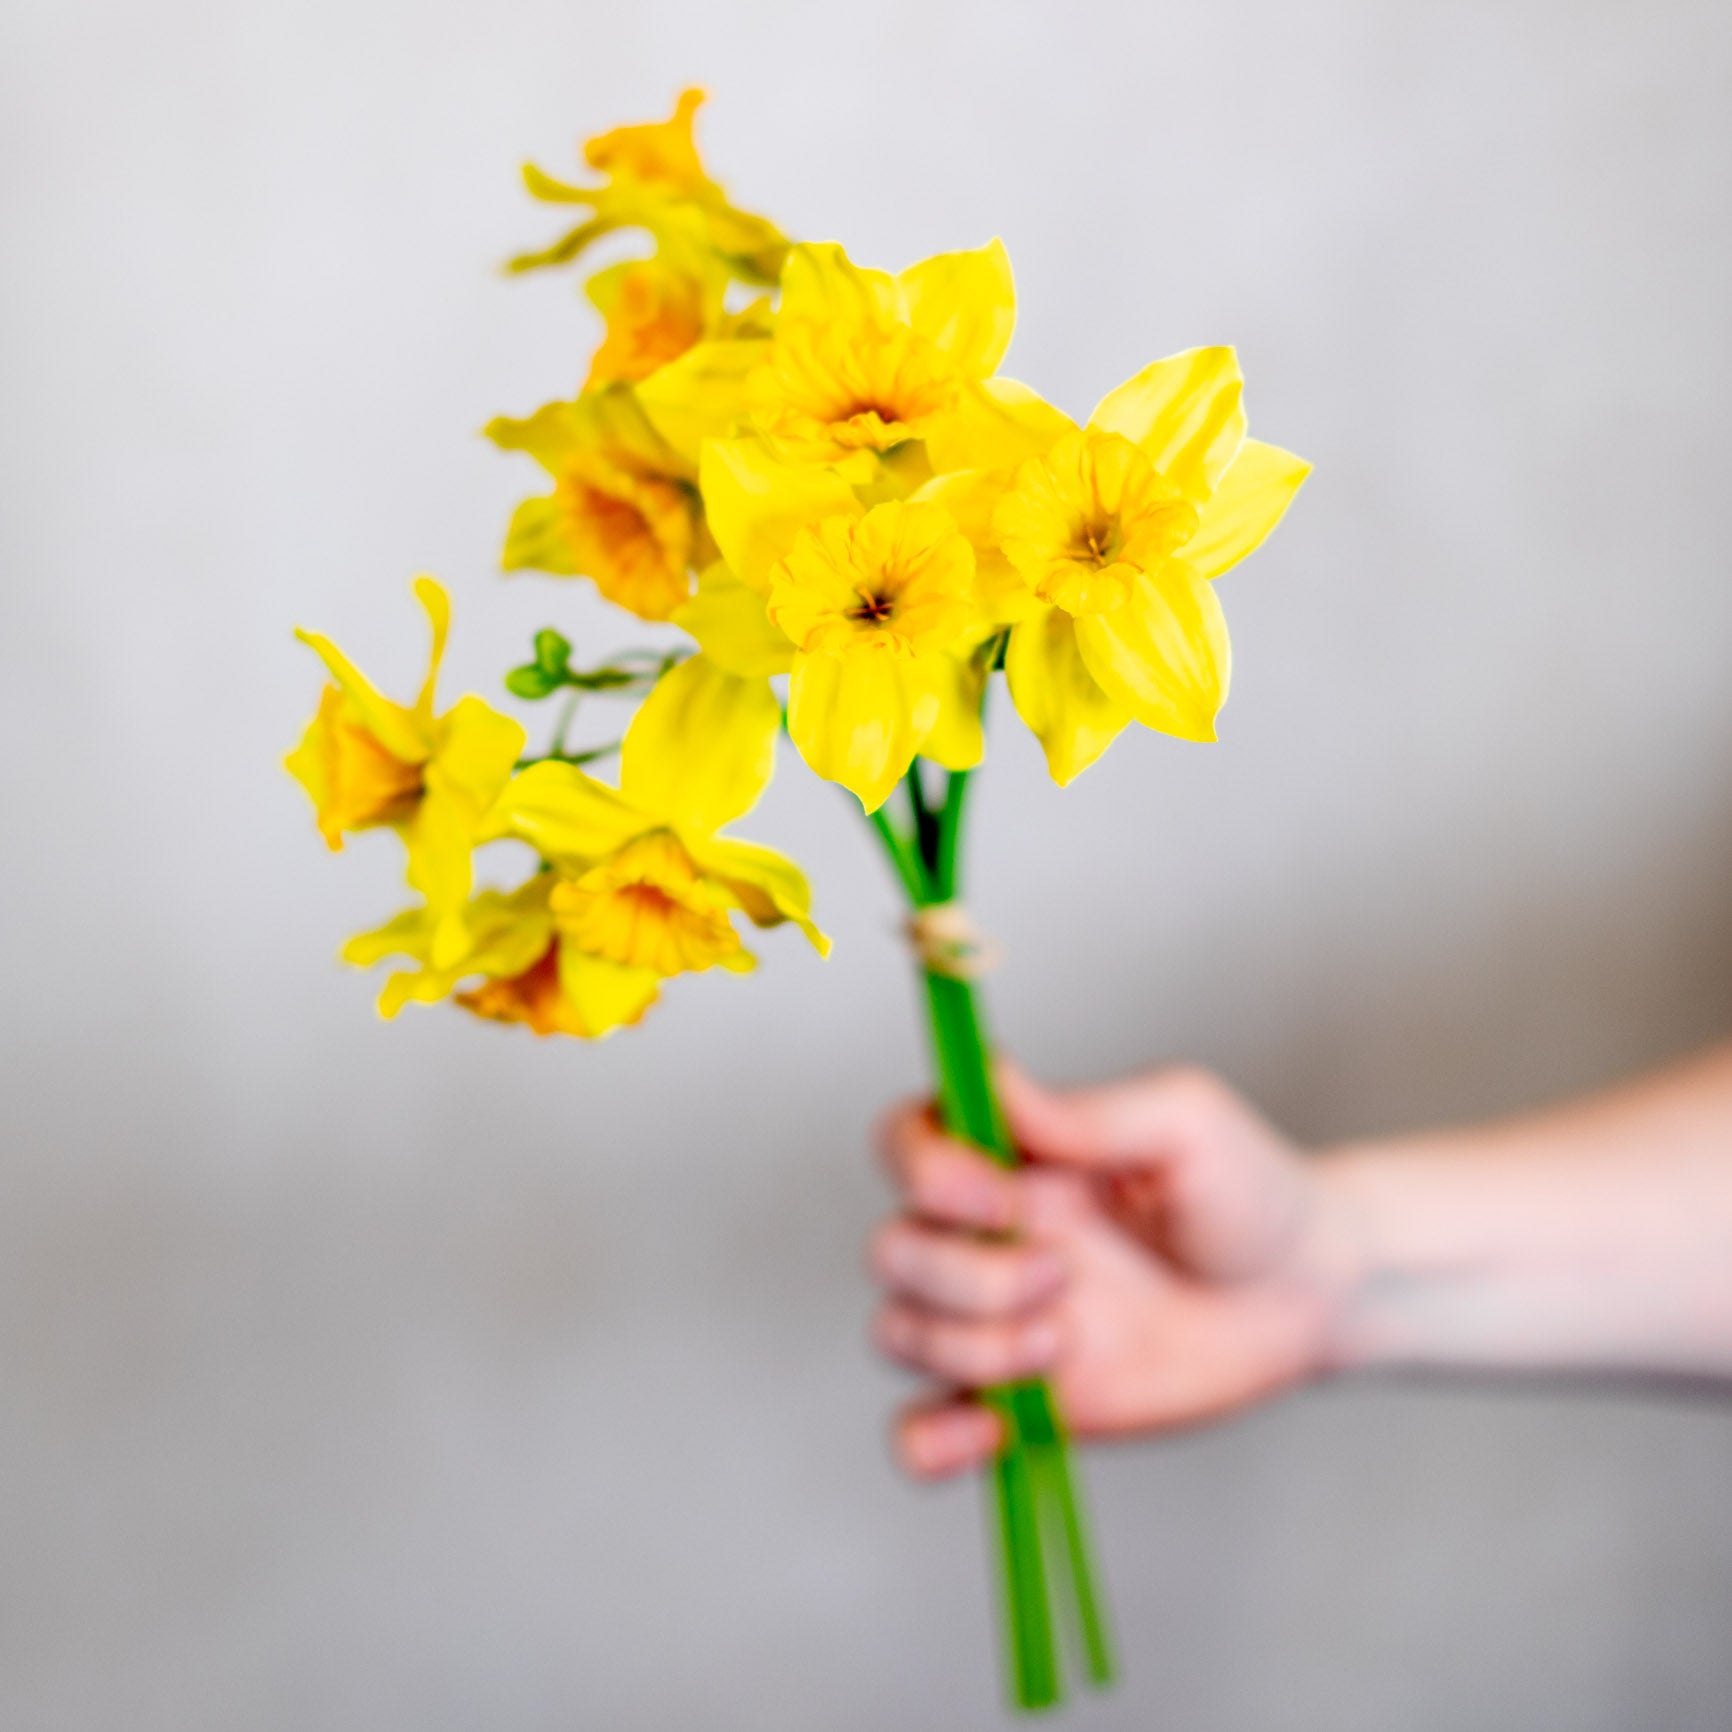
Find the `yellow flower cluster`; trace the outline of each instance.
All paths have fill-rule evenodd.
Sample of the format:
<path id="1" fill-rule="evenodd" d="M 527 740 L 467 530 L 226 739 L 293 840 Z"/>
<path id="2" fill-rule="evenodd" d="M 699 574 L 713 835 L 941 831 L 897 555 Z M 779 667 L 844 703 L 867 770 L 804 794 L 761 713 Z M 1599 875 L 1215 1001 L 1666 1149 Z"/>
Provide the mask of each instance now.
<path id="1" fill-rule="evenodd" d="M 415 586 L 435 626 L 434 667 L 413 709 L 386 701 L 326 638 L 302 634 L 324 659 L 334 682 L 287 766 L 312 797 L 321 829 L 334 849 L 355 830 L 390 826 L 405 839 L 409 880 L 424 902 L 348 942 L 343 958 L 362 967 L 399 955 L 416 965 L 387 979 L 379 1007 L 389 1018 L 405 1004 L 451 998 L 480 1017 L 526 1024 L 536 1032 L 595 1037 L 640 1019 L 669 977 L 719 966 L 742 972 L 755 966 L 732 922 L 737 913 L 761 928 L 794 921 L 823 955 L 830 943 L 810 920 L 810 892 L 802 873 L 783 855 L 719 832 L 753 807 L 770 780 L 782 711 L 765 684 L 736 678 L 699 656 L 682 661 L 659 680 L 625 731 L 617 788 L 595 780 L 573 761 L 552 757 L 520 765 L 523 727 L 468 695 L 443 717 L 433 715 L 432 690 L 449 610 L 443 589 L 425 576 Z M 470 894 L 472 853 L 484 843 L 527 842 L 540 856 L 539 870 L 515 891 Z"/>
<path id="2" fill-rule="evenodd" d="M 605 266 L 586 285 L 606 328 L 578 395 L 486 428 L 496 445 L 534 458 L 553 485 L 515 510 L 502 565 L 581 579 L 642 620 L 680 627 L 699 651 L 662 674 L 624 735 L 618 787 L 599 782 L 564 751 L 524 760 L 524 730 L 472 696 L 436 716 L 432 673 L 413 707 L 385 701 L 325 638 L 306 636 L 335 681 L 289 765 L 312 797 L 327 841 L 373 826 L 401 833 L 421 906 L 352 941 L 344 955 L 361 965 L 402 954 L 416 965 L 388 980 L 380 1007 L 453 996 L 476 1015 L 590 1036 L 638 1019 L 673 974 L 752 965 L 731 917 L 799 924 L 822 951 L 804 878 L 781 856 L 718 833 L 751 809 L 769 779 L 782 723 L 806 764 L 876 812 L 919 755 L 961 771 L 982 757 L 982 698 L 996 668 L 1061 784 L 1081 773 L 1132 720 L 1189 740 L 1211 740 L 1228 685 L 1229 641 L 1213 582 L 1270 534 L 1309 471 L 1300 458 L 1247 437 L 1239 364 L 1231 348 L 1200 348 L 1154 362 L 1104 398 L 1081 426 L 1000 370 L 1016 322 L 1012 271 L 1002 244 L 938 255 L 895 275 L 857 266 L 837 244 L 791 244 L 765 219 L 735 207 L 698 157 L 691 126 L 702 93 L 686 91 L 667 122 L 614 129 L 585 146 L 591 186 L 524 171 L 535 197 L 589 213 L 554 245 L 511 262 L 517 271 L 567 264 L 619 231 L 647 236 L 654 251 Z M 472 850 L 505 837 L 531 845 L 541 868 L 513 892 L 472 894 Z M 449 611 L 439 586 L 421 578 L 438 664 Z"/>

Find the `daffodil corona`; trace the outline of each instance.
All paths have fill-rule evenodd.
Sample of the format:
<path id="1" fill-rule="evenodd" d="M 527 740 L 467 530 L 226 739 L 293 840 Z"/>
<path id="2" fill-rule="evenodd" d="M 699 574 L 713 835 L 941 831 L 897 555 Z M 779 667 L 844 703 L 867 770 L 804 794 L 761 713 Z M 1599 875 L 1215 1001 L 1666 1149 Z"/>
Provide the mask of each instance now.
<path id="1" fill-rule="evenodd" d="M 826 956 L 805 874 L 785 855 L 731 834 L 769 787 L 781 740 L 867 812 L 910 905 L 944 1125 L 1006 1165 L 1017 1161 L 997 1100 L 974 976 L 988 953 L 958 902 L 964 794 L 985 750 L 984 714 L 995 672 L 1061 786 L 1093 764 L 1133 721 L 1186 741 L 1213 741 L 1229 687 L 1230 644 L 1215 581 L 1264 542 L 1309 473 L 1302 459 L 1248 436 L 1239 359 L 1228 347 L 1195 348 L 1146 365 L 1078 422 L 1001 369 L 1016 325 L 1015 283 L 1002 243 L 942 253 L 892 273 L 858 263 L 837 243 L 792 243 L 768 220 L 735 204 L 699 154 L 693 125 L 703 94 L 686 90 L 666 120 L 617 127 L 587 141 L 581 184 L 525 169 L 534 198 L 580 211 L 576 227 L 510 265 L 519 272 L 575 264 L 606 236 L 621 248 L 585 285 L 601 327 L 585 373 L 558 362 L 555 400 L 485 428 L 497 447 L 532 457 L 550 480 L 510 516 L 501 565 L 573 580 L 660 633 L 653 646 L 588 661 L 551 625 L 505 681 L 514 699 L 557 706 L 542 749 L 530 752 L 525 728 L 472 695 L 440 713 L 433 692 L 451 621 L 444 589 L 416 580 L 434 635 L 426 681 L 410 705 L 384 698 L 328 638 L 302 633 L 331 676 L 289 764 L 330 847 L 369 829 L 399 836 L 416 904 L 347 943 L 344 959 L 363 968 L 390 961 L 378 1009 L 451 1002 L 475 1018 L 588 1041 L 635 1023 L 685 976 L 754 973 L 749 932 L 792 925 Z M 986 1391 L 1006 1435 L 996 1474 L 1008 1646 L 1017 1701 L 1044 1707 L 1061 1693 L 1055 1612 L 1080 1634 L 1084 1668 L 1100 1684 L 1113 1669 L 1083 1515 L 1051 1390 L 1037 1381 Z M 591 720 L 608 698 L 637 704 L 622 734 Z M 501 864 L 510 888 L 476 887 L 477 861 Z"/>

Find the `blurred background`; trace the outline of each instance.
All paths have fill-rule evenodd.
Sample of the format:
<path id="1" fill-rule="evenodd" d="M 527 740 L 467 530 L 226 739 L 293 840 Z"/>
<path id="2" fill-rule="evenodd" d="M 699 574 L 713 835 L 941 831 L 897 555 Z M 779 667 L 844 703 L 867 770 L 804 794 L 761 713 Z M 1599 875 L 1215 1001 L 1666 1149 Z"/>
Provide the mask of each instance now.
<path id="1" fill-rule="evenodd" d="M 663 114 L 686 81 L 712 88 L 699 138 L 741 202 L 886 267 L 1002 233 L 1018 269 L 1022 319 L 1009 367 L 1076 413 L 1150 357 L 1208 340 L 1242 347 L 1254 432 L 1313 457 L 1317 475 L 1272 546 L 1225 584 L 1237 675 L 1218 748 L 1132 734 L 1068 792 L 1052 788 L 1027 737 L 1002 729 L 977 795 L 974 901 L 1011 956 L 991 990 L 1003 1041 L 1047 1079 L 1078 1079 L 1180 1055 L 1216 1066 L 1311 1142 L 1499 1111 L 1604 1079 L 1725 1031 L 1732 1016 L 1732 584 L 1724 539 L 1732 413 L 1732 16 L 1722 4 L 907 4 L 13 0 L 0 24 L 3 304 L 4 1151 L 0 1161 L 0 1723 L 11 1732 L 537 1732 L 544 1728 L 985 1728 L 1001 1723 L 978 1491 L 900 1483 L 881 1439 L 904 1382 L 868 1356 L 861 1242 L 886 1203 L 867 1154 L 870 1117 L 924 1075 L 893 890 L 856 814 L 791 758 L 751 831 L 810 866 L 835 959 L 773 934 L 756 977 L 687 982 L 637 1034 L 593 1049 L 426 1011 L 383 1026 L 335 947 L 403 899 L 387 838 L 329 857 L 279 760 L 313 707 L 320 674 L 290 626 L 328 629 L 390 690 L 411 689 L 425 650 L 410 574 L 440 573 L 459 608 L 447 689 L 489 693 L 544 622 L 596 653 L 624 639 L 582 585 L 495 575 L 504 520 L 536 476 L 475 431 L 574 386 L 596 331 L 566 275 L 507 283 L 497 261 L 559 229 L 516 185 L 522 158 L 568 173 L 580 134 Z M 1380 1384 L 1332 1386 L 1220 1430 L 1092 1454 L 1088 1471 L 1125 1650 L 1125 1686 L 1072 1725 L 1247 1732 L 1724 1728 L 1732 1682 L 1732 1409 L 1612 1396 Z"/>

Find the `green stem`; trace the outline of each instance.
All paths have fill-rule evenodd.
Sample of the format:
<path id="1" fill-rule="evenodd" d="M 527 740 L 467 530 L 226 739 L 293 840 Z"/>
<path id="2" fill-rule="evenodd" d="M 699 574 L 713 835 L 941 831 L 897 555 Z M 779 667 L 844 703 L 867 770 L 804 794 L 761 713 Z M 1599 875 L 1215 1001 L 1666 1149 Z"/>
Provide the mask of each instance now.
<path id="1" fill-rule="evenodd" d="M 881 807 L 870 815 L 870 820 L 879 836 L 912 906 L 920 906 L 925 899 L 926 887 L 924 871 L 918 856 L 911 843 Z"/>
<path id="2" fill-rule="evenodd" d="M 1012 1696 L 1021 1709 L 1039 1709 L 1057 1704 L 1063 1694 L 1053 1602 L 1061 1600 L 1087 1676 L 1097 1686 L 1112 1682 L 1113 1661 L 1087 1528 L 1068 1449 L 1050 1389 L 1043 1380 L 1027 1380 L 981 1392 L 1004 1421 L 1005 1440 L 992 1469 Z M 1009 1167 L 1019 1160 L 993 1081 L 990 1050 L 973 982 L 923 970 L 942 1122 L 949 1131 Z M 960 843 L 968 772 L 950 772 L 943 807 L 929 805 L 917 760 L 905 784 L 914 824 L 912 835 L 880 809 L 871 819 L 907 895 L 915 907 L 952 901 L 960 892 Z"/>
<path id="3" fill-rule="evenodd" d="M 965 802 L 970 783 L 970 770 L 949 771 L 946 799 L 939 831 L 938 844 L 933 874 L 936 892 L 941 900 L 952 900 L 958 893 L 959 852 Z"/>
<path id="4" fill-rule="evenodd" d="M 941 852 L 941 835 L 945 820 L 945 812 L 934 812 L 928 802 L 920 758 L 916 758 L 910 765 L 904 782 L 915 825 L 915 840 L 923 863 L 929 875 L 934 875 Z M 931 900 L 943 900 L 947 898 L 937 894 L 935 883 Z"/>
<path id="5" fill-rule="evenodd" d="M 583 695 L 580 690 L 573 690 L 569 694 L 562 708 L 554 730 L 548 755 L 558 758 L 565 756 L 567 735 Z"/>

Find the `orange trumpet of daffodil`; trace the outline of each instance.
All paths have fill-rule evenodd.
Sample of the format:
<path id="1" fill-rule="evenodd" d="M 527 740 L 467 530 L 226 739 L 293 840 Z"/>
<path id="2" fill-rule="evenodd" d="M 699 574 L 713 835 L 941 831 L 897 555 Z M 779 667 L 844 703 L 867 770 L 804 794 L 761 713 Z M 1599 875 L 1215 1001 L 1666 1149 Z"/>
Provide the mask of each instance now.
<path id="1" fill-rule="evenodd" d="M 695 471 L 651 427 L 629 386 L 613 385 L 586 392 L 575 401 L 550 403 L 526 419 L 496 418 L 483 431 L 499 448 L 527 452 L 555 479 L 554 493 L 523 501 L 512 517 L 501 559 L 505 570 L 533 569 L 556 575 L 588 577 L 604 597 L 647 621 L 666 620 L 692 593 L 692 569 L 713 559 L 695 486 Z"/>

